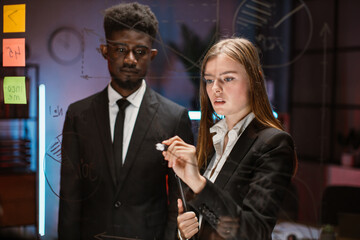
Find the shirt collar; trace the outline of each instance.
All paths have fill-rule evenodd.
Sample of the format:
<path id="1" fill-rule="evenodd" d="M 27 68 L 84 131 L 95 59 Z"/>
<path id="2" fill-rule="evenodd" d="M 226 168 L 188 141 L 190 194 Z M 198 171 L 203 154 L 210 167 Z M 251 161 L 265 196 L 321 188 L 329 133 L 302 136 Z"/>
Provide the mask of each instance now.
<path id="1" fill-rule="evenodd" d="M 228 128 L 226 122 L 226 118 L 222 119 L 213 126 L 210 129 L 210 133 L 216 133 L 213 137 L 213 142 L 214 144 L 222 140 L 227 132 L 228 132 Z M 240 135 L 250 123 L 255 117 L 254 113 L 252 112 L 251 112 L 247 115 L 236 124 L 230 131 L 235 131 L 238 137 Z"/>
<path id="2" fill-rule="evenodd" d="M 146 83 L 144 79 L 143 78 L 140 88 L 126 98 L 132 105 L 139 108 L 146 89 Z M 117 100 L 123 98 L 111 85 L 109 82 L 108 87 L 108 91 L 109 105 L 111 106 L 116 105 Z"/>

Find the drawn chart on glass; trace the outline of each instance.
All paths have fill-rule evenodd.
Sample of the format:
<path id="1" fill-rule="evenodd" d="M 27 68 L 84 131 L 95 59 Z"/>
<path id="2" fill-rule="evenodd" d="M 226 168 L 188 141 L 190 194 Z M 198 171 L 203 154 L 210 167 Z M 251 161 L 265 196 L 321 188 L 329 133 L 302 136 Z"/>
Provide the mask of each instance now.
<path id="1" fill-rule="evenodd" d="M 312 37 L 313 26 L 312 17 L 306 4 L 301 0 L 243 0 L 239 5 L 234 15 L 233 22 L 233 30 L 236 35 L 248 37 L 251 39 L 253 37 L 255 43 L 260 49 L 263 54 L 273 55 L 271 63 L 262 65 L 265 68 L 274 68 L 287 66 L 291 64 L 301 57 L 308 47 Z M 299 46 L 301 50 L 294 53 L 291 52 L 294 46 L 289 33 L 293 22 L 296 18 L 301 20 L 306 25 L 307 32 L 304 32 L 305 39 L 303 46 Z"/>
<path id="2" fill-rule="evenodd" d="M 64 150 L 63 142 L 64 136 L 67 140 L 65 146 L 69 144 L 75 145 L 81 137 L 75 133 L 66 133 L 65 135 L 61 134 L 55 137 L 50 143 L 45 155 L 44 164 L 44 175 L 47 183 L 53 194 L 60 198 L 60 171 L 66 172 L 65 174 L 73 176 L 72 178 L 73 184 L 89 184 L 90 186 L 82 195 L 74 195 L 63 197 L 62 198 L 67 201 L 82 201 L 92 196 L 96 192 L 101 181 L 101 173 L 102 167 L 95 155 L 90 154 L 86 156 L 81 156 L 81 159 L 70 158 L 71 154 L 78 156 L 75 152 L 70 153 L 66 151 L 71 151 L 74 149 L 65 148 L 68 150 Z M 84 138 L 81 141 L 88 143 Z M 90 145 L 88 149 L 92 149 Z"/>

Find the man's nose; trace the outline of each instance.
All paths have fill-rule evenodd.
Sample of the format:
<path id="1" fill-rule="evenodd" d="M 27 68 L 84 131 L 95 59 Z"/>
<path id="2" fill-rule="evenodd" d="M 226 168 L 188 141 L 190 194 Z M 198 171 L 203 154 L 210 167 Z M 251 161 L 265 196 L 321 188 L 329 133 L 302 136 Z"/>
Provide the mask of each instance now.
<path id="1" fill-rule="evenodd" d="M 137 61 L 137 60 L 133 52 L 134 51 L 129 51 L 127 55 L 125 56 L 124 63 L 131 65 L 136 65 Z"/>

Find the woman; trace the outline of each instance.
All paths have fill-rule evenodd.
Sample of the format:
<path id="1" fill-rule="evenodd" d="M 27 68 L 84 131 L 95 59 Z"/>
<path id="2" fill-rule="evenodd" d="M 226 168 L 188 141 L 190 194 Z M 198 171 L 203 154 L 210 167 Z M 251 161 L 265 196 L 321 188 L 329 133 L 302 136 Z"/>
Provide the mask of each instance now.
<path id="1" fill-rule="evenodd" d="M 281 125 L 274 117 L 266 92 L 263 74 L 257 50 L 249 40 L 241 38 L 234 38 L 220 41 L 211 48 L 204 58 L 201 70 L 202 80 L 200 88 L 201 115 L 197 148 L 187 144 L 177 136 L 162 142 L 169 148 L 163 154 L 169 165 L 190 189 L 193 194 L 186 200 L 195 212 L 183 212 L 183 203 L 178 199 L 179 214 L 178 219 L 178 228 L 182 238 L 189 238 L 197 234 L 199 239 L 271 239 L 271 234 L 276 222 L 278 210 L 296 167 L 296 156 L 292 139 L 283 129 Z M 215 112 L 226 117 L 222 120 L 218 119 L 214 122 L 213 117 Z M 195 213 L 199 213 L 199 220 Z"/>

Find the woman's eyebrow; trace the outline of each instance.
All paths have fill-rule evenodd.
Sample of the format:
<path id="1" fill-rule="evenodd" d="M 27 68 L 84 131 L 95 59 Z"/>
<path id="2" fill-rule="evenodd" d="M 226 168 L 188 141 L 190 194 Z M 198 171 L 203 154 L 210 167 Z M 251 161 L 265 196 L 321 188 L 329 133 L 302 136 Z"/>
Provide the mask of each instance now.
<path id="1" fill-rule="evenodd" d="M 226 71 L 219 74 L 220 76 L 225 75 L 231 73 L 237 73 L 237 71 L 233 70 L 229 70 L 231 71 Z M 204 76 L 214 76 L 214 75 L 210 73 L 206 73 L 205 71 Z"/>
<path id="2" fill-rule="evenodd" d="M 214 76 L 212 74 L 208 73 L 204 73 L 204 76 Z"/>
<path id="3" fill-rule="evenodd" d="M 224 75 L 231 73 L 237 73 L 237 71 L 233 70 L 229 70 L 231 71 L 226 71 L 219 74 L 221 75 L 219 76 Z"/>

